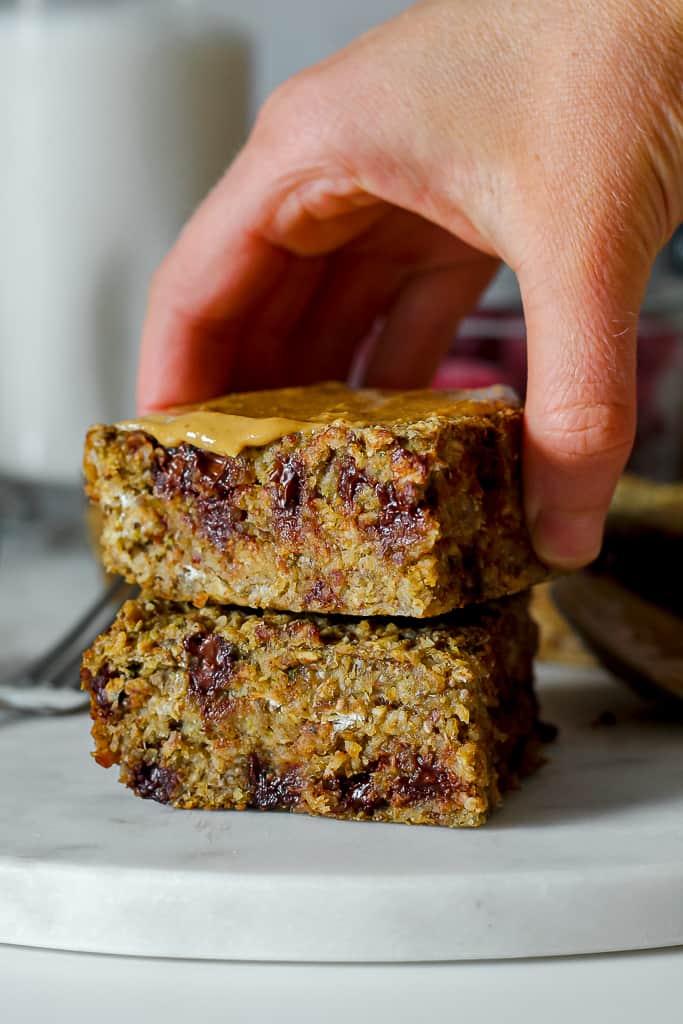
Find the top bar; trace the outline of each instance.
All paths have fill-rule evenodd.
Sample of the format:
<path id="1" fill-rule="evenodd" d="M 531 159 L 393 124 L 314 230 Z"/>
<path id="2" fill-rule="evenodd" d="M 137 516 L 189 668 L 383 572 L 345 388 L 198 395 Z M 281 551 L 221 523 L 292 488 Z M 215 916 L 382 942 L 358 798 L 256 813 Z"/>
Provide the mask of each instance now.
<path id="1" fill-rule="evenodd" d="M 109 427 L 97 425 L 88 434 L 84 463 L 88 494 L 100 506 L 103 520 L 102 544 L 106 566 L 160 597 L 203 604 L 207 601 L 287 610 L 362 615 L 403 615 L 421 618 L 517 592 L 544 578 L 549 572 L 535 557 L 523 519 L 519 465 L 522 412 L 513 394 L 505 388 L 466 392 L 352 390 L 339 383 L 237 395 Z"/>

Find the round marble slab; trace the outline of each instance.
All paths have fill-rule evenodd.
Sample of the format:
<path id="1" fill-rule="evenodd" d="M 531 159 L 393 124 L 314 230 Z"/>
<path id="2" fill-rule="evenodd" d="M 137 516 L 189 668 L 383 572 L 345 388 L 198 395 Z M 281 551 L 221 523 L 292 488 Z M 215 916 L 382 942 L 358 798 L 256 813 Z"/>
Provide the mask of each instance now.
<path id="1" fill-rule="evenodd" d="M 40 721 L 6 720 L 0 729 L 0 942 L 74 950 L 163 957 L 298 961 L 426 961 L 574 954 L 683 945 L 683 723 L 654 718 L 625 688 L 600 674 L 565 670 L 543 675 L 540 688 L 545 718 L 560 725 L 559 739 L 547 749 L 548 764 L 507 801 L 484 828 L 471 831 L 325 821 L 287 814 L 181 812 L 137 799 L 89 759 L 88 720 L 84 717 Z M 603 711 L 617 716 L 615 725 L 594 724 Z"/>

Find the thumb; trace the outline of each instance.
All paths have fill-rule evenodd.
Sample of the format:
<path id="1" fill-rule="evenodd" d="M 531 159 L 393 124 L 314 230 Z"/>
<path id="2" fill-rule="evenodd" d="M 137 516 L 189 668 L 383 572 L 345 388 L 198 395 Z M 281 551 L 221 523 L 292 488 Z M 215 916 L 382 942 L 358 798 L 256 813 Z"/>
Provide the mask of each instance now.
<path id="1" fill-rule="evenodd" d="M 565 255 L 554 263 L 550 280 L 547 265 L 527 265 L 520 278 L 528 336 L 528 379 L 523 456 L 526 515 L 536 551 L 543 561 L 560 568 L 575 568 L 590 562 L 599 553 L 606 514 L 616 483 L 632 450 L 636 422 L 636 351 L 638 314 L 651 268 L 644 256 L 627 264 L 613 253 L 583 251 L 578 258 Z"/>

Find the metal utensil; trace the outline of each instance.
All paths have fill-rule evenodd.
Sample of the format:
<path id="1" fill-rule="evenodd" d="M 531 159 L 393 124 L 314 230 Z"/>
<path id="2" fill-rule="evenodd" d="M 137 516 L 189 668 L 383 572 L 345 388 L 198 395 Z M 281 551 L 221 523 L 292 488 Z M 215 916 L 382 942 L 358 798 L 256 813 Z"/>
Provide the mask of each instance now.
<path id="1" fill-rule="evenodd" d="M 110 625 L 123 602 L 134 595 L 138 589 L 122 580 L 116 580 L 93 603 L 77 621 L 44 655 L 0 682 L 0 709 L 27 714 L 63 714 L 79 710 L 88 704 L 89 696 L 79 690 L 80 680 L 77 670 L 83 650 L 94 640 L 96 636 Z"/>
<path id="2" fill-rule="evenodd" d="M 589 647 L 605 666 L 632 686 L 645 699 L 662 698 L 683 702 L 683 619 L 640 597 L 611 579 L 583 570 L 556 580 L 552 586 L 552 595 L 559 608 Z"/>

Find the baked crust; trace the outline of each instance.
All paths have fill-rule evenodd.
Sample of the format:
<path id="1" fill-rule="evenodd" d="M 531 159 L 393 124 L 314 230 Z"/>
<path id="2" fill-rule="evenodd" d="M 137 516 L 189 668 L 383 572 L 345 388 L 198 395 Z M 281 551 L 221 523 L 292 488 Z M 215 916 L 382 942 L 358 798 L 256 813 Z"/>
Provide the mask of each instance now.
<path id="1" fill-rule="evenodd" d="M 473 610 L 469 609 L 429 623 L 332 618 L 182 605 L 146 598 L 126 603 L 112 627 L 84 655 L 81 681 L 90 694 L 96 759 L 102 766 L 120 765 L 120 779 L 140 796 L 183 808 L 284 810 L 339 818 L 453 826 L 482 825 L 505 789 L 538 764 L 537 707 L 532 685 L 532 662 L 538 632 L 529 616 L 526 594 Z"/>

